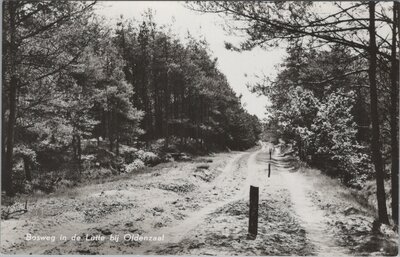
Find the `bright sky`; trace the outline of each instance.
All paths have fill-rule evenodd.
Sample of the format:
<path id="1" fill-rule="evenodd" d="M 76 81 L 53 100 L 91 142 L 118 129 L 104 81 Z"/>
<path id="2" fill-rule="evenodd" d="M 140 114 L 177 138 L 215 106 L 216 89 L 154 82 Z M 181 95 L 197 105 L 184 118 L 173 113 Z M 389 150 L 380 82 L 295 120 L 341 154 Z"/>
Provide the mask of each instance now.
<path id="1" fill-rule="evenodd" d="M 192 11 L 188 9 L 184 6 L 184 2 L 162 1 L 100 1 L 97 9 L 97 13 L 103 15 L 112 20 L 118 19 L 121 14 L 127 19 L 132 19 L 141 20 L 141 14 L 145 11 L 150 8 L 155 11 L 155 20 L 158 25 L 166 24 L 171 25 L 173 32 L 178 35 L 183 39 L 188 31 L 196 38 L 205 38 L 209 44 L 213 56 L 218 58 L 218 67 L 226 76 L 231 86 L 236 93 L 242 95 L 242 103 L 249 113 L 257 115 L 262 120 L 265 116 L 265 106 L 269 100 L 264 96 L 260 97 L 250 92 L 245 85 L 249 82 L 255 81 L 254 75 L 263 73 L 273 77 L 276 73 L 274 66 L 280 63 L 285 53 L 285 49 L 273 49 L 269 50 L 255 49 L 249 52 L 244 52 L 240 53 L 226 50 L 224 46 L 225 41 L 234 43 L 242 41 L 239 36 L 231 36 L 223 30 L 222 25 L 224 21 L 218 16 L 214 14 L 205 14 Z"/>

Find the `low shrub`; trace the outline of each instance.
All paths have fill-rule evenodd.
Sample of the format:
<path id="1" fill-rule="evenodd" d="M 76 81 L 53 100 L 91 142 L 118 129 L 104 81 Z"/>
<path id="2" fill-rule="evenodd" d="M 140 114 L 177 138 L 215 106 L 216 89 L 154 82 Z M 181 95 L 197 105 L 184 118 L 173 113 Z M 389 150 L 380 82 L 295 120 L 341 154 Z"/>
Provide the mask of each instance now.
<path id="1" fill-rule="evenodd" d="M 139 151 L 138 152 L 138 158 L 144 162 L 146 164 L 150 165 L 154 165 L 160 162 L 160 159 L 155 153 L 151 152 L 146 152 L 142 150 L 141 150 Z"/>
<path id="2" fill-rule="evenodd" d="M 124 169 L 126 173 L 131 173 L 140 169 L 144 168 L 145 166 L 144 162 L 142 160 L 138 159 L 135 160 L 131 163 L 130 164 L 126 164 L 124 165 Z"/>
<path id="3" fill-rule="evenodd" d="M 137 151 L 138 153 L 138 149 L 136 148 L 124 145 L 122 147 L 121 145 L 120 152 L 121 156 L 123 157 L 126 163 L 130 163 L 134 161 L 134 160 L 138 158 Z"/>
<path id="4" fill-rule="evenodd" d="M 89 154 L 87 155 L 82 155 L 81 159 L 82 163 L 82 168 L 85 170 L 90 169 L 94 167 L 99 166 L 100 164 L 97 160 L 96 156 L 93 154 Z"/>

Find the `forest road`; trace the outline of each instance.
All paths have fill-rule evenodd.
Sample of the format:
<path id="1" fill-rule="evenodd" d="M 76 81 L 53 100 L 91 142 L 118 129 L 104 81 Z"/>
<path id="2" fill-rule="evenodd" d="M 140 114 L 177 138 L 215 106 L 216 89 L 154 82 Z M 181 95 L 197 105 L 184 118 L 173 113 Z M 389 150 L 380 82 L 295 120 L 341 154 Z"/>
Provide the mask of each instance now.
<path id="1" fill-rule="evenodd" d="M 200 157 L 191 161 L 166 163 L 155 167 L 148 172 L 132 175 L 111 181 L 88 185 L 68 190 L 61 194 L 50 195 L 29 200 L 29 212 L 16 219 L 1 221 L 1 252 L 7 254 L 110 254 L 219 255 L 329 255 L 336 256 L 349 254 L 348 248 L 339 245 L 340 234 L 332 232 L 332 228 L 327 225 L 340 222 L 345 226 L 347 221 L 354 225 L 354 220 L 360 220 L 369 225 L 372 219 L 367 215 L 357 213 L 352 216 L 330 216 L 329 210 L 322 205 L 326 200 L 338 214 L 341 207 L 347 208 L 349 204 L 358 209 L 362 208 L 343 196 L 344 188 L 331 182 L 331 192 L 326 188 L 328 197 L 322 197 L 320 189 L 312 178 L 319 178 L 324 176 L 315 173 L 312 177 L 300 172 L 294 172 L 290 162 L 275 148 L 271 160 L 268 151 L 274 149 L 272 144 L 262 142 L 259 147 L 243 152 L 220 153 L 209 157 Z M 259 205 L 258 234 L 255 240 L 247 239 L 250 185 L 259 187 Z M 26 240 L 29 235 L 43 238 L 40 240 Z M 271 164 L 271 176 L 268 178 L 268 164 Z M 44 238 L 54 236 L 54 240 Z"/>
<path id="2" fill-rule="evenodd" d="M 286 160 L 272 144 L 262 142 L 260 149 L 246 156 L 245 165 L 238 165 L 235 170 L 232 165 L 228 168 L 231 175 L 238 171 L 247 178 L 241 183 L 241 189 L 233 196 L 215 204 L 206 207 L 178 227 L 185 227 L 185 230 L 172 230 L 175 235 L 178 231 L 180 242 L 176 237 L 171 240 L 167 240 L 154 249 L 145 248 L 141 253 L 154 254 L 216 255 L 286 255 L 290 254 L 301 255 L 340 256 L 349 255 L 349 251 L 342 247 L 338 246 L 334 235 L 330 233 L 324 211 L 319 208 L 312 200 L 307 193 L 312 189 L 312 185 L 303 174 L 294 172 Z M 259 187 L 259 221 L 258 236 L 256 240 L 249 240 L 247 236 L 250 186 Z M 271 164 L 271 176 L 268 178 L 268 164 Z M 171 231 L 169 227 L 164 231 Z M 272 156 L 268 155 L 271 149 Z"/>
<path id="3" fill-rule="evenodd" d="M 179 243 L 183 239 L 185 239 L 189 232 L 190 232 L 205 222 L 205 218 L 219 209 L 229 204 L 249 197 L 248 188 L 249 190 L 250 185 L 258 185 L 257 177 L 255 173 L 256 169 L 256 156 L 260 153 L 266 151 L 266 144 L 262 143 L 261 149 L 255 151 L 250 153 L 241 153 L 230 160 L 224 168 L 222 173 L 208 186 L 209 191 L 213 192 L 213 195 L 222 195 L 225 197 L 219 199 L 215 202 L 213 202 L 194 212 L 187 218 L 175 226 L 160 229 L 157 233 L 165 236 L 164 239 L 156 248 L 157 250 L 162 248 L 169 244 Z M 148 254 L 154 252 L 154 245 L 148 243 L 146 246 L 138 248 L 139 254 Z"/>
<path id="4" fill-rule="evenodd" d="M 250 151 L 221 153 L 208 157 L 199 157 L 189 162 L 174 162 L 158 165 L 146 173 L 136 174 L 112 181 L 86 185 L 66 190 L 61 193 L 31 197 L 28 200 L 29 212 L 14 219 L 1 221 L 1 252 L 8 254 L 147 254 L 164 245 L 181 241 L 186 234 L 202 224 L 207 216 L 223 206 L 244 197 L 251 177 L 246 167 L 253 162 L 256 155 L 265 149 L 262 146 Z M 162 241 L 135 240 L 135 236 L 154 237 L 162 236 Z"/>

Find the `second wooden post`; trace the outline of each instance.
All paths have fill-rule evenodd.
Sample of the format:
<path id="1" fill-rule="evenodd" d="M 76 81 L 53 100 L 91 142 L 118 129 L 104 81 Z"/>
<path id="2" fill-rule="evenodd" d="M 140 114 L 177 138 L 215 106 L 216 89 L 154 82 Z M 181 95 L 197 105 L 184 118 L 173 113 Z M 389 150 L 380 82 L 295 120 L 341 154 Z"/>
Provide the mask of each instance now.
<path id="1" fill-rule="evenodd" d="M 268 164 L 268 177 L 270 177 L 271 171 L 271 166 L 269 162 Z"/>

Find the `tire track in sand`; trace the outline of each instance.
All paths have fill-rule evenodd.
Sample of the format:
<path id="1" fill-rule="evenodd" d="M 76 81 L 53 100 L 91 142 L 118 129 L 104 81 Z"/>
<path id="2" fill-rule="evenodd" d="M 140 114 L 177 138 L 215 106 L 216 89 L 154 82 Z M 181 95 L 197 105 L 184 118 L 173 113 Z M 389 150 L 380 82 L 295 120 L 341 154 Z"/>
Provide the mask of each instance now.
<path id="1" fill-rule="evenodd" d="M 220 175 L 209 186 L 210 189 L 216 186 L 223 189 L 225 183 L 229 183 L 227 178 L 232 175 L 235 169 L 240 169 L 240 171 L 246 178 L 240 190 L 232 197 L 228 198 L 225 200 L 212 203 L 197 211 L 176 226 L 170 227 L 165 227 L 157 231 L 157 234 L 164 235 L 164 241 L 160 242 L 156 247 L 151 244 L 143 245 L 135 249 L 135 254 L 148 254 L 159 249 L 168 244 L 179 243 L 184 237 L 188 233 L 193 230 L 202 223 L 203 223 L 206 217 L 220 208 L 232 202 L 248 197 L 248 192 L 249 184 L 253 182 L 253 176 L 251 174 L 254 169 L 252 168 L 255 164 L 255 158 L 260 152 L 265 150 L 264 145 L 262 148 L 251 153 L 245 152 L 239 154 L 229 161 Z M 246 165 L 243 167 L 237 167 L 238 163 L 248 153 Z M 235 181 L 238 183 L 241 181 Z M 232 188 L 232 185 L 228 186 Z"/>
<path id="2" fill-rule="evenodd" d="M 276 154 L 272 157 L 276 160 L 274 179 L 277 187 L 285 188 L 289 191 L 294 213 L 306 231 L 306 236 L 315 247 L 315 254 L 319 256 L 348 256 L 349 254 L 345 248 L 338 246 L 335 242 L 335 237 L 329 233 L 325 212 L 316 206 L 307 195 L 307 190 L 312 189 L 312 186 L 304 175 L 299 172 L 291 172 L 291 168 L 286 167 L 284 160 Z"/>

